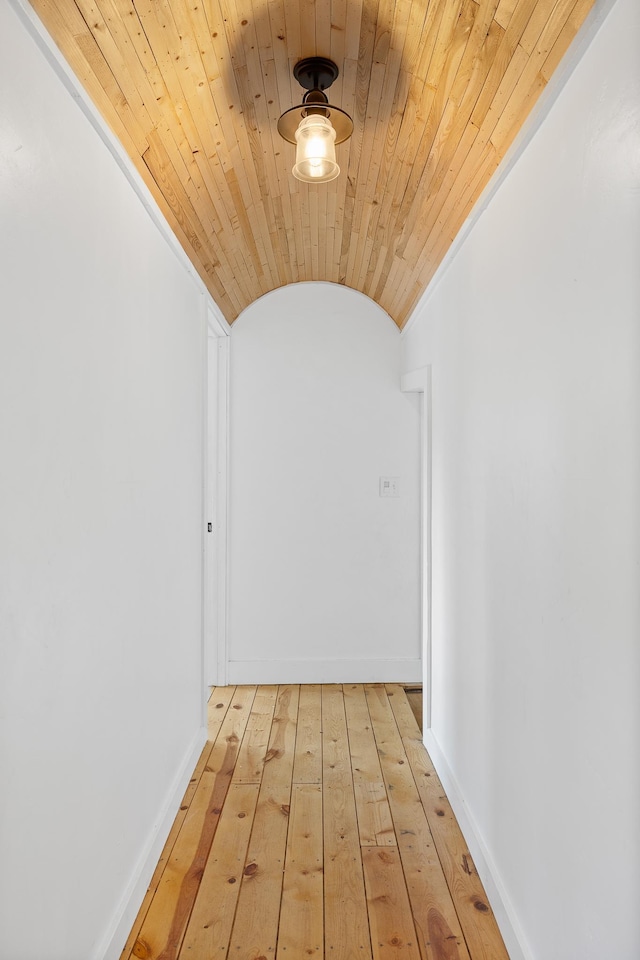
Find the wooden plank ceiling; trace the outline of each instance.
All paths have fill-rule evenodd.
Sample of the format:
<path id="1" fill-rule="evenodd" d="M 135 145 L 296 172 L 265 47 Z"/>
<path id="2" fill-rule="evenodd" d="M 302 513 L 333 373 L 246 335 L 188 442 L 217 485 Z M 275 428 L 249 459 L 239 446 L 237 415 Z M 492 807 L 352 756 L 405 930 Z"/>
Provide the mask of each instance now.
<path id="1" fill-rule="evenodd" d="M 32 5 L 137 167 L 207 287 L 230 323 L 260 295 L 292 281 L 324 280 L 348 285 L 374 299 L 401 328 L 578 30 L 595 0 L 31 0 Z M 311 55 L 331 57 L 341 73 L 329 92 L 331 101 L 352 114 L 354 136 L 336 149 L 342 175 L 331 183 L 310 185 L 293 179 L 294 148 L 280 138 L 275 127 L 280 114 L 300 101 L 303 91 L 291 74 L 297 60 Z"/>

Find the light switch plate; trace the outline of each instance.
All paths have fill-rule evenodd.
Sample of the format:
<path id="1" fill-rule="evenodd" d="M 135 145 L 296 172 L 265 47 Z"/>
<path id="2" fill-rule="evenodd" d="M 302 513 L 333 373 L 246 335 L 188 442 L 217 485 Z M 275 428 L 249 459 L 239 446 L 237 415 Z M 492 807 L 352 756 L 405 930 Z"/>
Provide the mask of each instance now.
<path id="1" fill-rule="evenodd" d="M 379 497 L 387 497 L 396 498 L 400 496 L 399 489 L 399 477 L 379 477 Z"/>

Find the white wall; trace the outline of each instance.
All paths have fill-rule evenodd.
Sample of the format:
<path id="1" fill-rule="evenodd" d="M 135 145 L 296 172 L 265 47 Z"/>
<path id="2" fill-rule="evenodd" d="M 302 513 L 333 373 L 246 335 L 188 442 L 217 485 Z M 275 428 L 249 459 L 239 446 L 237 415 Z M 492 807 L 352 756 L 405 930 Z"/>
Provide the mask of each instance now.
<path id="1" fill-rule="evenodd" d="M 201 562 L 204 306 L 200 292 L 148 216 L 110 154 L 11 9 L 5 2 L 0 7 L 0 638 L 2 662 L 0 673 L 0 959 L 5 960 L 83 960 L 118 956 L 145 885 L 139 870 L 163 822 L 201 738 Z"/>
<path id="2" fill-rule="evenodd" d="M 390 318 L 366 297 L 338 285 L 315 283 L 289 286 L 269 294 L 248 308 L 234 324 L 231 340 L 230 681 L 346 681 L 419 679 L 420 673 L 418 574 L 419 557 L 418 512 L 419 412 L 417 398 L 399 393 L 400 336 Z M 400 498 L 379 498 L 379 477 L 400 477 Z"/>
<path id="3" fill-rule="evenodd" d="M 635 0 L 618 1 L 553 108 L 403 338 L 405 371 L 433 365 L 433 584 L 432 743 L 461 800 L 520 939 L 511 954 L 543 960 L 636 960 L 640 955 L 640 595 L 640 289 L 640 7 Z"/>

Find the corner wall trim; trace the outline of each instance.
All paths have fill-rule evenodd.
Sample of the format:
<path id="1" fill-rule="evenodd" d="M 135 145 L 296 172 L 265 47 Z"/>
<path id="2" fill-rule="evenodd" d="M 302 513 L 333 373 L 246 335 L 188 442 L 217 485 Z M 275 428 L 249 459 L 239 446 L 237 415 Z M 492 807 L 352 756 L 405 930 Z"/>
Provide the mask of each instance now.
<path id="1" fill-rule="evenodd" d="M 163 804 L 160 809 L 150 835 L 134 868 L 129 882 L 106 930 L 92 954 L 91 960 L 119 960 L 121 954 L 137 915 L 158 862 L 182 800 L 207 738 L 206 728 L 202 727 L 198 731 L 188 748 Z"/>
<path id="2" fill-rule="evenodd" d="M 511 960 L 535 960 L 523 932 L 492 857 L 483 840 L 472 815 L 466 804 L 461 790 L 432 731 L 428 729 L 424 732 L 424 743 L 444 788 L 446 794 L 467 844 L 490 903 Z"/>
<path id="3" fill-rule="evenodd" d="M 406 393 L 414 392 L 421 393 L 426 392 L 428 386 L 430 371 L 430 364 L 416 369 L 412 371 L 403 373 L 401 377 L 401 392 Z"/>
<path id="4" fill-rule="evenodd" d="M 350 660 L 335 659 L 319 660 L 233 660 L 229 661 L 228 684 L 344 683 L 418 683 L 422 681 L 422 663 L 420 659 L 392 659 Z"/>

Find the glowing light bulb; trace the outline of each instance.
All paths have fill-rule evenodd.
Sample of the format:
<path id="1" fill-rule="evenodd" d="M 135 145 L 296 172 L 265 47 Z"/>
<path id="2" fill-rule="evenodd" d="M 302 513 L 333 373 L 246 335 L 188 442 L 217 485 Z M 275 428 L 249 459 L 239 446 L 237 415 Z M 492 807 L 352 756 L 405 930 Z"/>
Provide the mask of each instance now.
<path id="1" fill-rule="evenodd" d="M 302 119 L 295 133 L 296 145 L 296 162 L 292 172 L 297 179 L 307 182 L 325 182 L 335 179 L 341 171 L 336 161 L 335 145 L 336 133 L 329 119 L 321 114 L 310 114 Z"/>

